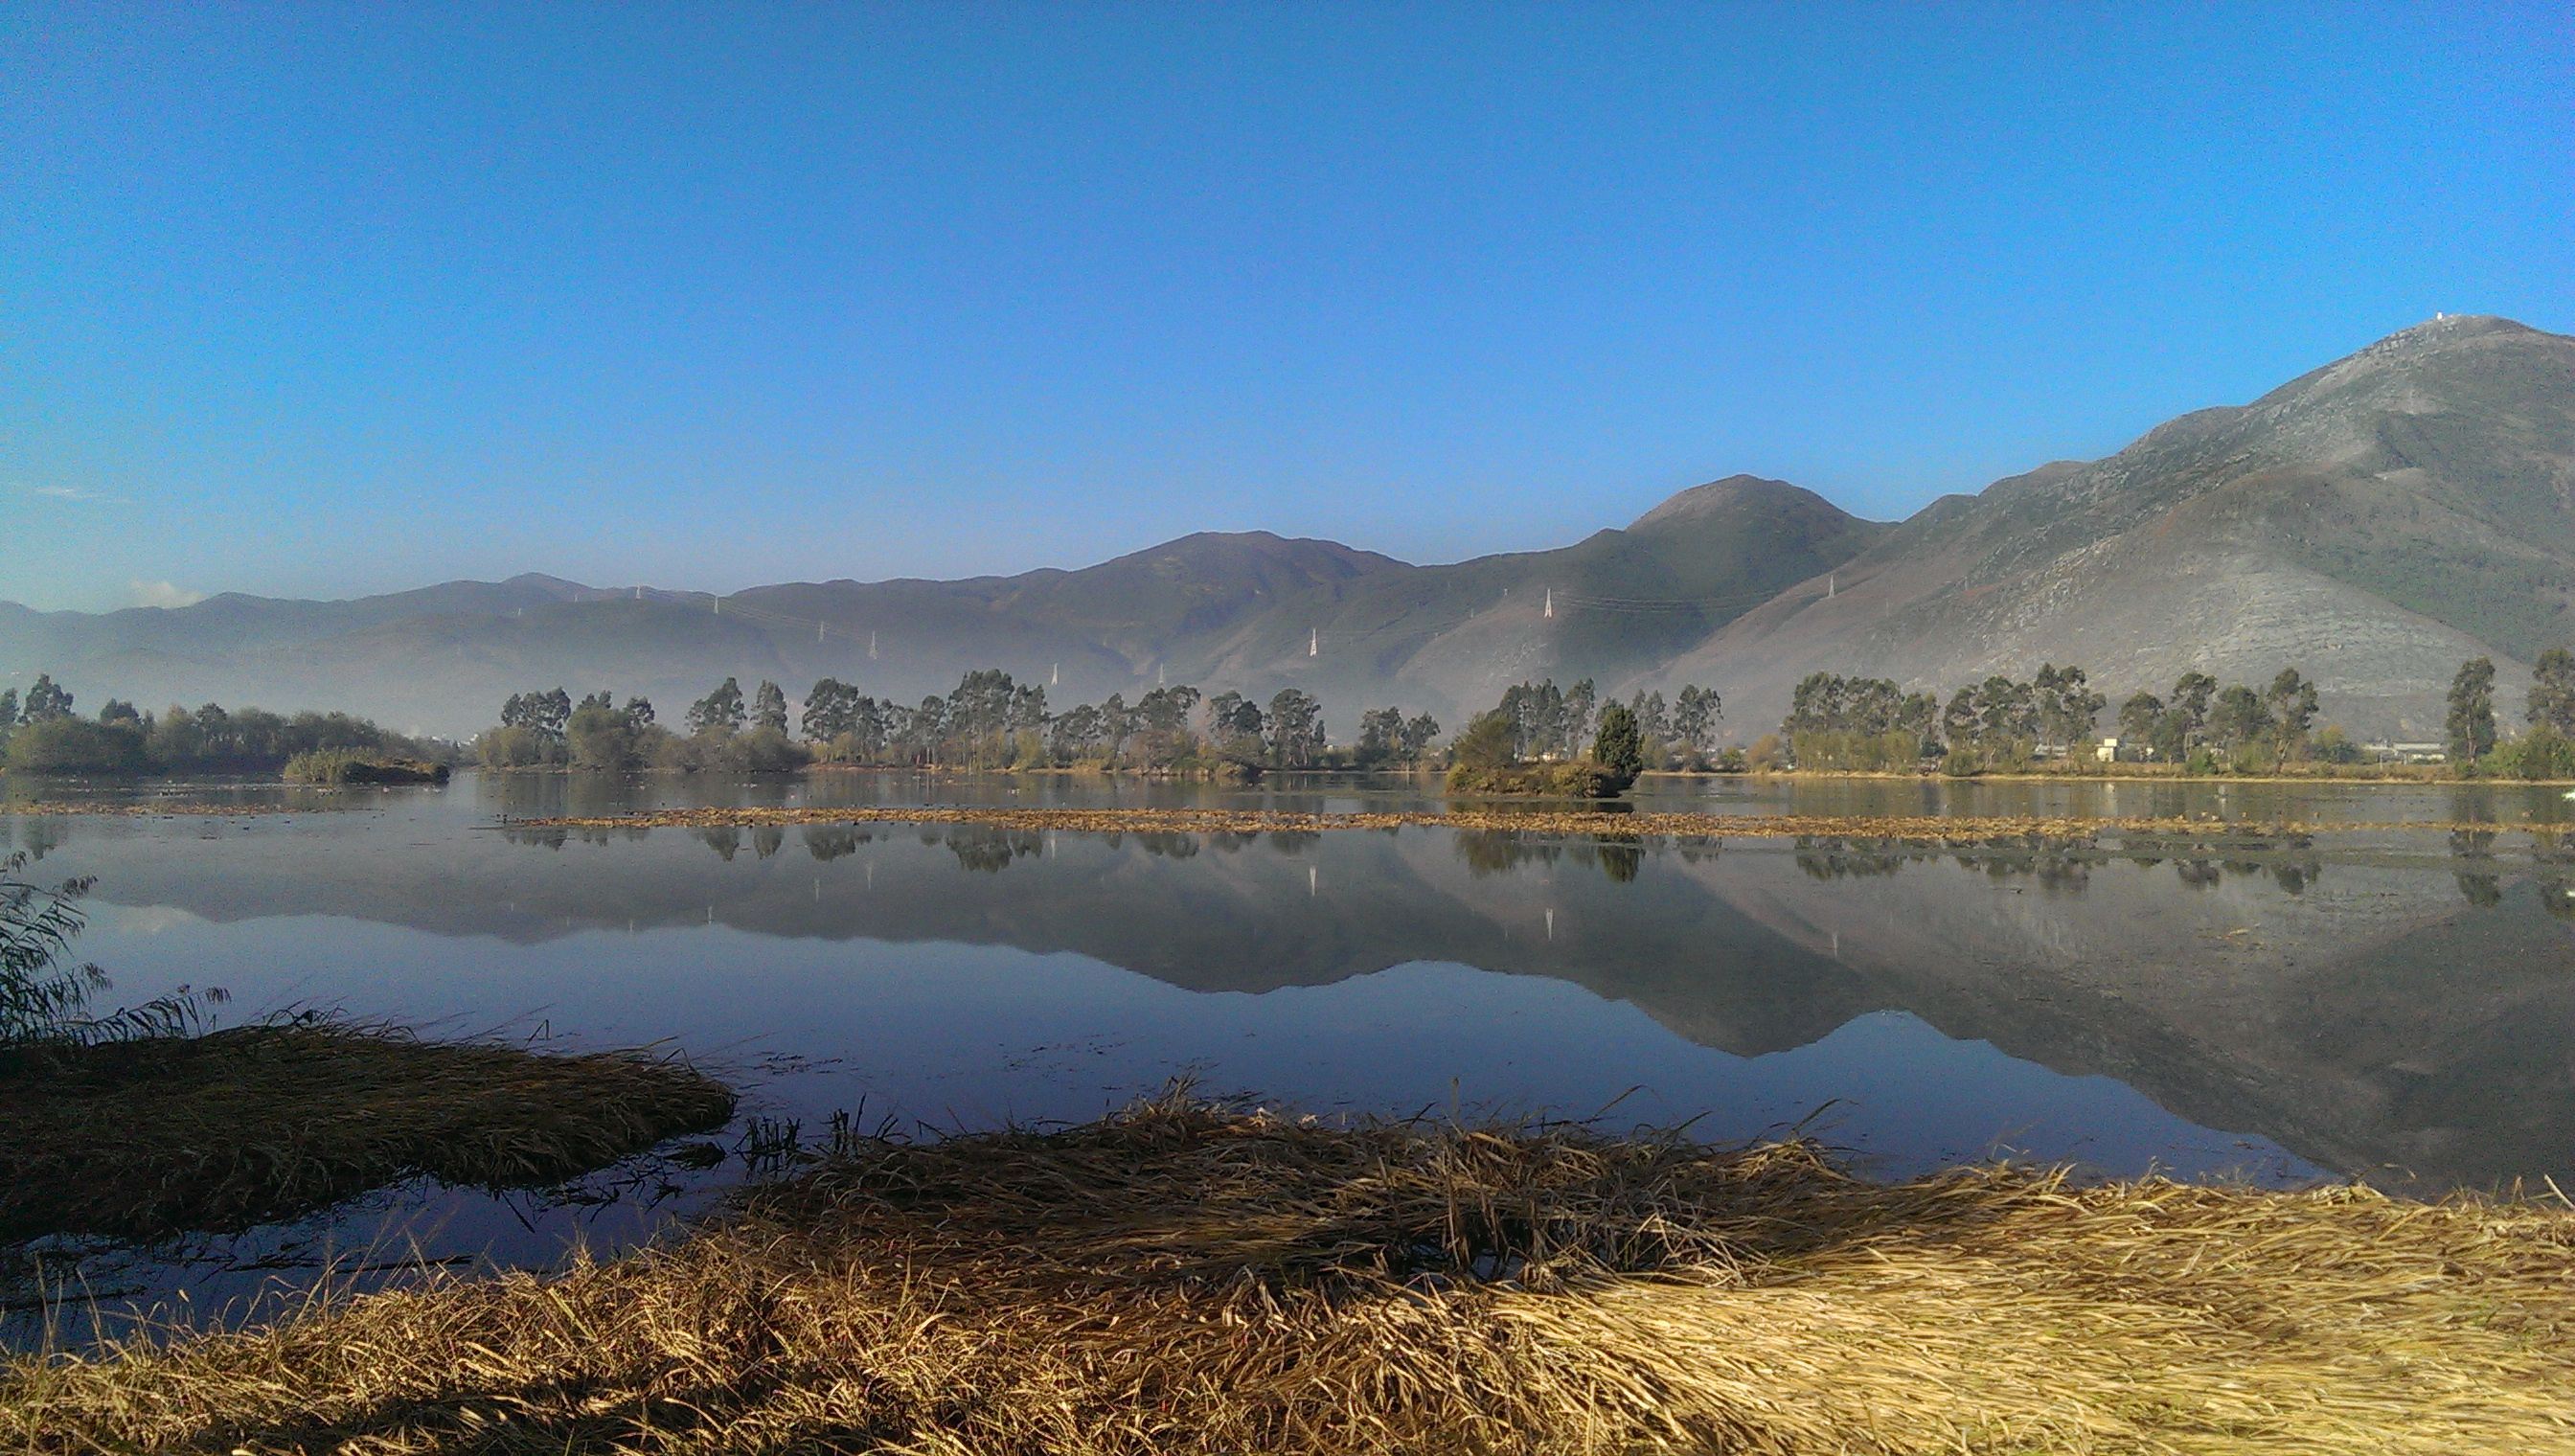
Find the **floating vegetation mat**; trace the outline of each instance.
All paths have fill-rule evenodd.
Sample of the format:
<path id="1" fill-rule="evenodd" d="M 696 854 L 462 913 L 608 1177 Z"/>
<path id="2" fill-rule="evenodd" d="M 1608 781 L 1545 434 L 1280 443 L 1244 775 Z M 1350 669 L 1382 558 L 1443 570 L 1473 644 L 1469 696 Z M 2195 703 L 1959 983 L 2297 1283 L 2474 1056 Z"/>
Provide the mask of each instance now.
<path id="1" fill-rule="evenodd" d="M 1325 1126 L 1166 1098 L 1081 1129 L 899 1146 L 861 1141 L 792 1180 L 751 1191 L 686 1238 L 609 1262 L 319 1302 L 262 1331 L 144 1339 L 91 1357 L 21 1357 L 0 1367 L 0 1447 L 25 1451 L 480 1452 L 1354 1453 L 2542 1452 L 2575 1449 L 2575 1211 L 2520 1201 L 2399 1202 L 2356 1187 L 2288 1193 L 2146 1181 L 2084 1187 L 2026 1169 L 1979 1167 L 1891 1187 L 1854 1180 L 1805 1143 L 1720 1152 L 1661 1137 L 1613 1139 L 1566 1127 Z"/>
<path id="2" fill-rule="evenodd" d="M 1442 811 L 1361 811 L 1330 813 L 1199 808 L 1022 808 L 946 805 L 940 806 L 740 807 L 682 808 L 597 816 L 553 816 L 505 819 L 506 828 L 625 829 L 887 822 L 979 824 L 1033 830 L 1244 833 L 1390 829 L 1408 825 L 1632 838 L 1716 839 L 1720 838 L 1826 836 L 1948 844 L 2017 839 L 2037 841 L 2091 840 L 2104 832 L 2201 837 L 2223 835 L 2294 839 L 2325 832 L 2412 830 L 2487 832 L 2508 828 L 2546 830 L 2530 824 L 2394 822 L 2300 823 L 2182 817 L 1745 815 L 1697 813 L 1458 809 Z"/>
<path id="3" fill-rule="evenodd" d="M 722 1125 L 735 1107 L 731 1091 L 680 1061 L 637 1052 L 552 1055 L 509 1045 L 421 1040 L 392 1029 L 301 1021 L 247 1026 L 208 1033 L 0 1051 L 0 1243 L 60 1232 L 149 1239 L 184 1230 L 226 1230 L 297 1215 L 417 1173 L 481 1187 L 545 1183 L 598 1168 L 674 1134 Z"/>
<path id="4" fill-rule="evenodd" d="M 13 801 L 0 799 L 0 815 L 153 817 L 158 816 L 208 816 L 225 817 L 329 812 L 349 805 L 317 800 L 294 804 L 275 802 L 229 802 L 193 800 L 141 798 L 105 798 L 72 800 Z"/>

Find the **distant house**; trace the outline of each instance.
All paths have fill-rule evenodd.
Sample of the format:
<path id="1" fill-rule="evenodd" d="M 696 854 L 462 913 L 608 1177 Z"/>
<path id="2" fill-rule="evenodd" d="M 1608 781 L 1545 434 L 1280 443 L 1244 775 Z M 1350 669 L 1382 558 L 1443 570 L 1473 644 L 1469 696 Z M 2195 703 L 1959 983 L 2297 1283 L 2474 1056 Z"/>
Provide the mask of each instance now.
<path id="1" fill-rule="evenodd" d="M 2101 738 L 2096 748 L 2096 760 L 2103 762 L 2114 762 L 2119 760 L 2120 756 L 2121 739 L 2115 736 L 2106 736 Z"/>
<path id="2" fill-rule="evenodd" d="M 2438 742 L 2390 742 L 2371 745 L 2380 757 L 2408 762 L 2441 762 L 2447 759 L 2446 744 Z"/>

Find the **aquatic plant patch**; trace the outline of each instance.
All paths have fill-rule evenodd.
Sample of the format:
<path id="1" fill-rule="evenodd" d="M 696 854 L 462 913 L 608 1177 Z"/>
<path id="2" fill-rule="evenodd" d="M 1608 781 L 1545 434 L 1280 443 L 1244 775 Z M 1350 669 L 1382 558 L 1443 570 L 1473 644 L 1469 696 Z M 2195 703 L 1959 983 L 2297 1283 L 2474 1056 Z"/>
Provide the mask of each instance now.
<path id="1" fill-rule="evenodd" d="M 298 1020 L 207 1033 L 17 1047 L 0 1054 L 0 1242 L 58 1233 L 150 1238 L 185 1230 L 233 1229 L 306 1212 L 417 1173 L 477 1186 L 540 1185 L 591 1170 L 677 1134 L 721 1126 L 734 1111 L 732 1091 L 677 1059 L 637 1051 L 557 1055 L 506 1044 L 423 1040 L 391 1028 Z"/>

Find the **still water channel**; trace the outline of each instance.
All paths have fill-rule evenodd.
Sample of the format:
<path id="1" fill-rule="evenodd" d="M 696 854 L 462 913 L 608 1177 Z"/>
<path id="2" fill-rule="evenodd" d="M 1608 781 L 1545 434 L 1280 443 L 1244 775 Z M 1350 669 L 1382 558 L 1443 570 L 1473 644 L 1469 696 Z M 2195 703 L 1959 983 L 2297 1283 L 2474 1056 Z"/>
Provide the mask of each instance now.
<path id="1" fill-rule="evenodd" d="M 1327 810 L 1441 805 L 1422 783 L 1312 779 L 1261 791 L 1119 781 L 841 774 L 797 782 L 465 776 L 443 789 L 323 791 L 149 784 L 99 793 L 217 795 L 294 812 L 207 817 L 0 816 L 0 841 L 38 857 L 33 877 L 95 876 L 80 952 L 113 976 L 112 1004 L 190 984 L 228 989 L 227 1021 L 312 1005 L 446 1033 L 534 1038 L 568 1048 L 668 1042 L 747 1089 L 744 1118 L 792 1119 L 815 1131 L 837 1110 L 914 1134 L 1088 1118 L 1173 1081 L 1319 1113 L 1599 1116 L 1611 1128 L 1691 1121 L 1691 1135 L 1727 1142 L 1804 1128 L 1886 1177 L 1986 1155 L 2282 1184 L 2350 1176 L 2417 1193 L 2575 1175 L 2575 807 L 2553 790 L 2471 787 L 1695 781 L 1654 785 L 1638 806 L 1726 814 L 2104 813 L 2365 823 L 2307 841 L 1913 850 L 1807 838 L 1644 843 L 1424 827 L 1311 834 L 1105 834 L 912 824 L 594 831 L 513 827 L 510 818 L 711 803 L 1183 804 Z M 576 1240 L 611 1249 L 650 1235 L 758 1169 L 641 1158 L 561 1190 L 498 1196 L 415 1183 L 295 1224 L 155 1251 L 53 1250 L 47 1268 L 104 1305 L 185 1296 L 199 1309 L 307 1281 L 323 1259 L 387 1264 L 416 1250 L 466 1266 L 549 1264 Z M 17 1290 L 0 1336 L 24 1344 L 42 1314 Z M 2465 819 L 2492 833 L 2407 828 Z"/>

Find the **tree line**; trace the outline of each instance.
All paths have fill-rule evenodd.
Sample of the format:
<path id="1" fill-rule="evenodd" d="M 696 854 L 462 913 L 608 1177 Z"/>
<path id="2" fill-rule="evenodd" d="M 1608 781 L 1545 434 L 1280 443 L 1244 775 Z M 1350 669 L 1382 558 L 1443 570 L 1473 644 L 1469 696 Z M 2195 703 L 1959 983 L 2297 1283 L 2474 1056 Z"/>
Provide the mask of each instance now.
<path id="1" fill-rule="evenodd" d="M 1532 793 L 1594 798 L 1621 794 L 1648 766 L 1706 767 L 1723 707 L 1717 693 L 1693 685 L 1682 688 L 1672 705 L 1658 691 L 1599 706 L 1596 687 L 1589 678 L 1561 690 L 1550 680 L 1507 688 L 1495 708 L 1474 717 L 1451 747 L 1447 782 L 1452 789 L 1469 792 Z"/>
<path id="2" fill-rule="evenodd" d="M 281 714 L 253 707 L 229 710 L 210 702 L 193 709 L 177 704 L 158 714 L 139 711 L 129 702 L 110 698 L 93 718 L 78 715 L 72 694 L 41 673 L 22 698 L 15 690 L 0 690 L 0 760 L 14 771 L 66 773 L 172 772 L 260 772 L 278 770 L 301 755 L 339 751 L 443 762 L 454 754 L 450 744 L 393 732 L 366 719 L 342 712 Z"/>
<path id="3" fill-rule="evenodd" d="M 1283 689 L 1263 704 L 1231 691 L 1210 696 L 1191 685 L 1157 686 L 1131 702 L 1122 694 L 1055 712 L 1043 685 L 1018 683 L 1009 673 L 985 668 L 965 674 L 954 691 L 909 704 L 865 694 L 838 679 L 823 678 L 808 691 L 791 728 L 791 704 L 780 685 L 764 681 L 746 698 L 737 679 L 729 678 L 685 711 L 683 733 L 662 726 L 650 701 L 637 696 L 618 707 L 605 691 L 574 702 L 562 687 L 511 696 L 502 706 L 501 723 L 476 738 L 488 766 L 774 770 L 814 763 L 980 769 L 1075 767 L 1171 772 L 1379 765 L 1424 759 L 1441 730 L 1434 718 L 1389 707 L 1365 711 L 1355 744 L 1337 750 L 1326 740 L 1321 703 L 1300 689 Z"/>
<path id="4" fill-rule="evenodd" d="M 1522 683 L 1505 690 L 1495 708 L 1484 715 L 1494 720 L 1484 743 L 1513 762 L 1568 760 L 1578 757 L 1594 738 L 1602 710 L 1594 681 L 1586 678 L 1562 690 L 1550 679 L 1535 683 Z M 1722 714 L 1721 698 L 1714 691 L 1694 686 L 1683 686 L 1669 702 L 1659 690 L 1635 693 L 1623 706 L 1610 701 L 1633 719 L 1648 767 L 1709 766 Z"/>
<path id="5" fill-rule="evenodd" d="M 2050 665 L 2025 682 L 1998 675 L 1954 691 L 1945 702 L 1930 692 L 1905 693 L 1895 681 L 1813 673 L 1798 684 L 1778 735 L 1787 756 L 1799 767 L 1857 770 L 1909 770 L 1936 759 L 1949 772 L 1972 772 L 2066 754 L 2093 740 L 2106 703 L 2081 668 Z M 2165 696 L 2141 690 L 2121 703 L 2114 717 L 2122 750 L 2200 771 L 2275 772 L 2294 761 L 2357 762 L 2361 750 L 2338 727 L 2318 726 L 2319 694 L 2316 684 L 2290 666 L 2264 684 L 2225 684 L 2202 672 L 2185 673 Z M 2446 756 L 2462 773 L 2537 778 L 2575 777 L 2575 655 L 2559 648 L 2540 655 L 2525 708 L 2526 732 L 2512 739 L 2500 738 L 2494 705 L 2494 666 L 2485 657 L 2462 664 L 2447 696 Z"/>
<path id="6" fill-rule="evenodd" d="M 1935 759 L 1949 772 L 1970 772 L 2067 755 L 2093 742 L 2106 702 L 2081 667 L 2046 664 L 2027 682 L 1999 675 L 1954 690 L 1945 701 L 1930 692 L 1905 693 L 1894 681 L 1814 673 L 1798 684 L 1778 734 L 1799 767 L 1860 770 L 1910 770 Z M 2222 752 L 2240 768 L 2277 764 L 2307 752 L 2317 706 L 2317 689 L 2293 668 L 2282 671 L 2265 689 L 2220 684 L 2202 673 L 2188 673 L 2176 682 L 2169 699 L 2141 691 L 2122 703 L 2117 718 L 2124 744 L 2160 759 L 2191 762 L 2213 771 Z"/>
<path id="7" fill-rule="evenodd" d="M 2446 700 L 2445 748 L 2451 761 L 2480 775 L 2540 779 L 2575 778 L 2575 653 L 2553 648 L 2538 656 L 2523 710 L 2524 732 L 2508 740 L 2500 736 L 2494 706 L 2494 665 L 2484 657 L 2465 662 L 2455 676 Z"/>

